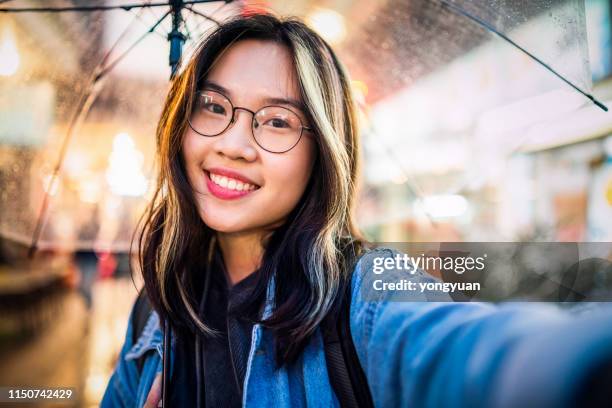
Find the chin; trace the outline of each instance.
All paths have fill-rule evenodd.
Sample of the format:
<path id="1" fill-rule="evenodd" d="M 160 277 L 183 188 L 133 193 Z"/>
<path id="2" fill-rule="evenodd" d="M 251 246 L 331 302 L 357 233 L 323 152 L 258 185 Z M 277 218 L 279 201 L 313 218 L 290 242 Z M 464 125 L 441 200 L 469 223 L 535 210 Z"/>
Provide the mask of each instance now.
<path id="1" fill-rule="evenodd" d="M 254 231 L 264 229 L 274 229 L 283 223 L 285 217 L 275 217 L 277 211 L 271 211 L 267 216 L 262 218 L 261 210 L 256 210 L 252 208 L 241 208 L 237 209 L 221 208 L 215 205 L 205 205 L 211 203 L 203 203 L 199 211 L 202 221 L 210 228 L 215 231 L 223 233 L 236 233 Z"/>
<path id="2" fill-rule="evenodd" d="M 229 233 L 235 233 L 247 230 L 253 228 L 249 223 L 242 219 L 233 219 L 221 214 L 215 215 L 208 213 L 205 215 L 201 215 L 202 220 L 207 226 L 213 230 L 218 232 Z"/>

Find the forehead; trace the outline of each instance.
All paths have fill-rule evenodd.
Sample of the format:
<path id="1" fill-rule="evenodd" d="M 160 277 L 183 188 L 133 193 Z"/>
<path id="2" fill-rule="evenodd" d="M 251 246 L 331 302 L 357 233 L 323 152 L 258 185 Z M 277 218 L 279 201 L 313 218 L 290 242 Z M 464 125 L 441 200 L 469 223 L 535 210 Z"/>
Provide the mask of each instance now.
<path id="1" fill-rule="evenodd" d="M 289 98 L 301 100 L 294 64 L 290 51 L 287 47 L 272 41 L 254 40 L 249 39 L 239 41 L 231 46 L 220 56 L 207 76 L 207 80 L 212 81 L 229 90 L 238 103 L 241 98 L 245 101 L 255 98 Z"/>

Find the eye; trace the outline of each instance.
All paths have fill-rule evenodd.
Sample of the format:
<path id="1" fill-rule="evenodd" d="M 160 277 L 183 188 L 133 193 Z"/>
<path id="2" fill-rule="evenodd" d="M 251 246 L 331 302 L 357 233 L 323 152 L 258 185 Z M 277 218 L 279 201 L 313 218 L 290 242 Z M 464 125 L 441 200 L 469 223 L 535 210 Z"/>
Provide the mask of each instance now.
<path id="1" fill-rule="evenodd" d="M 223 115 L 226 114 L 226 110 L 222 105 L 215 103 L 210 102 L 212 103 L 207 103 L 203 104 L 203 108 L 207 111 L 211 112 L 211 113 Z"/>
<path id="2" fill-rule="evenodd" d="M 288 128 L 291 126 L 288 122 L 278 118 L 274 118 L 267 121 L 265 124 L 271 126 L 275 128 Z"/>

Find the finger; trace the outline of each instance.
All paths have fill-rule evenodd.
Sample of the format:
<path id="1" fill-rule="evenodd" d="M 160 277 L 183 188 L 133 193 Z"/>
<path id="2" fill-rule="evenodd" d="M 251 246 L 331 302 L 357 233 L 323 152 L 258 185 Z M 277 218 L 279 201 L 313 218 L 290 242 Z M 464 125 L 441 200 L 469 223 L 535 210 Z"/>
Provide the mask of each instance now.
<path id="1" fill-rule="evenodd" d="M 161 399 L 161 388 L 162 382 L 161 373 L 159 373 L 154 380 L 144 405 L 143 404 L 143 408 L 157 408 L 159 403 Z"/>

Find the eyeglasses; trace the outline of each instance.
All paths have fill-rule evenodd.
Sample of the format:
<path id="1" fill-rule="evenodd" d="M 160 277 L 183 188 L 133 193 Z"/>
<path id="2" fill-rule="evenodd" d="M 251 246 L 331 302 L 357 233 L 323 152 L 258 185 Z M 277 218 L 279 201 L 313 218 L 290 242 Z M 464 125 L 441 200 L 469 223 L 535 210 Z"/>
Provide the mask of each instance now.
<path id="1" fill-rule="evenodd" d="M 189 122 L 190 127 L 197 133 L 203 136 L 210 137 L 218 136 L 231 127 L 235 120 L 237 110 L 243 110 L 252 114 L 252 134 L 257 144 L 266 151 L 274 153 L 283 153 L 289 151 L 298 144 L 304 130 L 310 131 L 311 129 L 302 125 L 300 117 L 290 109 L 280 106 L 266 106 L 255 112 L 242 107 L 234 107 L 229 99 L 222 94 L 214 91 L 205 90 L 199 92 Z"/>

